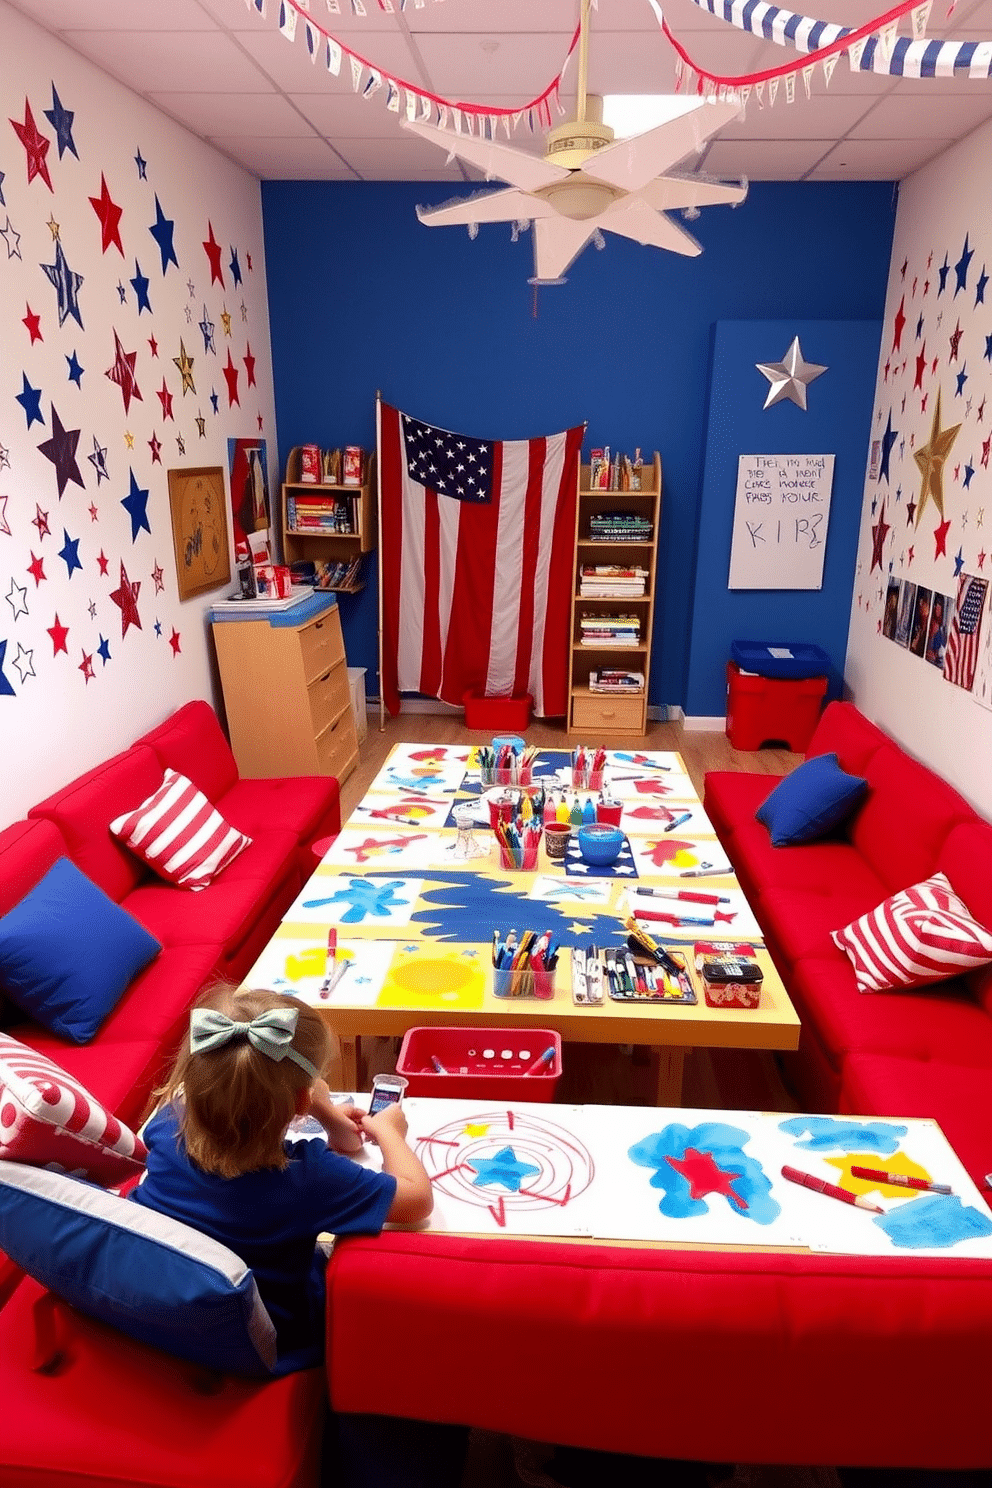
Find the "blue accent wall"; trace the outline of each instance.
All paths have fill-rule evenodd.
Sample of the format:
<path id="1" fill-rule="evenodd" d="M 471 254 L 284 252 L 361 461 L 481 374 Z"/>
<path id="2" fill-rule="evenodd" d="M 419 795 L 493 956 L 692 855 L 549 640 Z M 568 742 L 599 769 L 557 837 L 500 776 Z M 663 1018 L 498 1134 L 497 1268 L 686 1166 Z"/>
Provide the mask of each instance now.
<path id="1" fill-rule="evenodd" d="M 690 227 L 705 251 L 688 260 L 607 234 L 605 251 L 587 248 L 570 269 L 567 285 L 533 290 L 531 234 L 512 244 L 509 224 L 483 225 L 473 242 L 461 228 L 429 229 L 417 222 L 415 206 L 439 204 L 456 193 L 446 184 L 264 182 L 262 192 L 280 463 L 297 443 L 374 445 L 375 390 L 410 413 L 460 431 L 488 437 L 519 438 L 551 432 L 587 419 L 586 453 L 592 445 L 661 452 L 664 493 L 650 702 L 684 704 L 687 696 L 697 528 L 699 524 L 713 324 L 732 319 L 874 320 L 882 317 L 895 211 L 895 189 L 890 183 L 758 183 L 741 206 L 706 208 Z M 377 599 L 374 580 L 359 596 L 342 596 L 341 610 L 349 662 L 369 669 L 370 695 L 377 680 Z"/>
<path id="2" fill-rule="evenodd" d="M 725 668 L 733 639 L 811 642 L 826 652 L 839 675 L 844 669 L 881 327 L 881 321 L 810 320 L 796 319 L 718 323 L 713 337 L 713 365 L 702 492 L 699 507 L 699 534 L 685 710 L 689 716 L 712 716 L 725 713 Z M 729 590 L 728 583 L 739 454 L 835 454 L 835 459 L 822 583 L 818 590 Z M 808 386 L 806 411 L 786 398 L 764 409 L 770 385 L 755 363 L 779 363 L 796 335 L 804 360 L 828 368 Z"/>

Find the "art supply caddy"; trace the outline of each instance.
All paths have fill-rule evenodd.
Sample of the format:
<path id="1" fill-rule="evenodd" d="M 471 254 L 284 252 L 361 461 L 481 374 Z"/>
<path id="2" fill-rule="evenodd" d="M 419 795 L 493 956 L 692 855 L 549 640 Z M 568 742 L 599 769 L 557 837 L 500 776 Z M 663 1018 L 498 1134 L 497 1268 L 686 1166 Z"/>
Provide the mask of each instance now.
<path id="1" fill-rule="evenodd" d="M 413 1027 L 405 1033 L 395 1071 L 407 1079 L 407 1096 L 550 1103 L 562 1075 L 562 1050 L 560 1034 L 546 1029 L 439 1027 Z"/>
<path id="2" fill-rule="evenodd" d="M 555 975 L 558 959 L 558 942 L 553 940 L 551 932 L 547 931 L 540 935 L 536 931 L 528 930 L 518 937 L 516 930 L 510 930 L 504 938 L 499 931 L 494 932 L 492 950 L 493 982 L 494 995 L 501 998 L 529 997 L 551 1000 L 555 992 Z"/>

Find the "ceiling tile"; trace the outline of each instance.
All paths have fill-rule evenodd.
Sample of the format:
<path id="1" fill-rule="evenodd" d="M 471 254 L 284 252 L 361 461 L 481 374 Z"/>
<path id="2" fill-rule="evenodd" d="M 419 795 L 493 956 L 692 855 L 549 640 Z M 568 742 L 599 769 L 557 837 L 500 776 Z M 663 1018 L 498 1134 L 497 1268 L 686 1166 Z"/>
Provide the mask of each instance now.
<path id="1" fill-rule="evenodd" d="M 393 170 L 400 168 L 417 179 L 432 180 L 442 169 L 461 178 L 461 173 L 454 163 L 448 168 L 446 152 L 431 145 L 426 141 L 397 127 L 396 136 L 387 140 L 354 138 L 339 141 L 336 147 L 341 155 L 366 178 L 391 179 Z"/>
<path id="2" fill-rule="evenodd" d="M 210 143 L 262 179 L 355 179 L 355 175 L 324 140 L 274 137 L 247 139 L 239 136 L 212 136 Z"/>
<path id="3" fill-rule="evenodd" d="M 180 79 L 189 91 L 267 91 L 267 84 L 254 65 L 232 41 L 220 32 L 74 31 L 63 34 L 67 43 L 134 90 L 144 92 L 161 90 L 171 82 Z"/>
<path id="4" fill-rule="evenodd" d="M 707 153 L 703 165 L 706 174 L 730 179 L 745 176 L 750 180 L 800 180 L 832 148 L 833 140 L 786 140 L 751 142 L 718 138 Z"/>
<path id="5" fill-rule="evenodd" d="M 544 32 L 525 35 L 449 33 L 420 33 L 416 44 L 436 91 L 446 97 L 474 101 L 476 94 L 482 92 L 514 93 L 521 103 L 539 94 L 555 79 L 564 61 L 567 45 L 561 36 Z"/>
<path id="6" fill-rule="evenodd" d="M 285 97 L 276 93 L 198 93 L 184 92 L 148 93 L 149 100 L 199 135 L 225 135 L 305 137 L 314 135 L 315 131 Z"/>
<path id="7" fill-rule="evenodd" d="M 718 137 L 723 140 L 744 139 L 807 139 L 832 140 L 844 135 L 858 122 L 872 105 L 870 99 L 854 96 L 831 95 L 798 100 L 791 106 L 783 103 L 781 91 L 775 108 L 759 108 L 752 97 L 748 103 L 744 120 L 727 124 Z"/>
<path id="8" fill-rule="evenodd" d="M 886 139 L 893 140 L 927 138 L 946 141 L 959 138 L 992 116 L 992 92 L 979 97 L 945 96 L 932 97 L 922 107 L 920 99 L 901 93 L 882 100 L 863 119 L 853 131 L 853 137 L 877 140 Z"/>
<path id="9" fill-rule="evenodd" d="M 895 140 L 847 140 L 835 146 L 810 175 L 810 179 L 830 179 L 834 180 L 857 179 L 902 179 L 946 148 L 946 142 L 931 139 Z"/>
<path id="10" fill-rule="evenodd" d="M 423 9 L 417 10 L 409 6 L 403 14 L 406 24 L 414 35 L 425 33 L 489 33 L 499 35 L 524 32 L 558 33 L 567 45 L 575 29 L 577 14 L 576 0 L 542 0 L 536 5 L 533 0 L 456 0 L 456 4 L 437 4 L 428 0 Z M 651 11 L 645 0 L 634 0 L 635 7 L 644 15 L 651 17 Z M 598 17 L 594 14 L 591 28 L 594 34 L 598 27 Z"/>
<path id="11" fill-rule="evenodd" d="M 294 43 L 288 42 L 275 28 L 263 31 L 238 33 L 238 40 L 278 88 L 288 93 L 352 91 L 351 75 L 347 57 L 343 61 L 341 73 L 337 78 L 328 72 L 321 57 L 311 63 L 300 31 Z M 391 74 L 423 85 L 423 80 L 416 75 L 415 64 L 405 38 L 396 32 L 369 38 L 367 57 L 371 64 Z M 349 38 L 352 49 L 364 56 L 366 52 L 359 48 L 354 38 Z"/>
<path id="12" fill-rule="evenodd" d="M 127 31 L 212 30 L 215 23 L 196 0 L 170 0 L 164 5 L 161 0 L 128 0 L 125 10 L 119 0 L 17 0 L 13 7 L 51 31 L 103 30 L 117 31 L 125 19 Z"/>

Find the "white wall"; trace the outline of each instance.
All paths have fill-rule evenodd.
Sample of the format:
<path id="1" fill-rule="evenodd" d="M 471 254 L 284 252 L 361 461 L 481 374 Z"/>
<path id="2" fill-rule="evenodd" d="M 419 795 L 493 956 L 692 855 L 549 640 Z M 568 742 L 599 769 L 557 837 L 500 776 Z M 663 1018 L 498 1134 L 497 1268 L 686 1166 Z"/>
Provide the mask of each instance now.
<path id="1" fill-rule="evenodd" d="M 938 668 L 882 634 L 883 610 L 889 579 L 909 581 L 954 598 L 959 590 L 955 572 L 992 578 L 992 217 L 989 210 L 988 164 L 992 148 L 992 125 L 985 126 L 901 184 L 871 435 L 882 442 L 891 419 L 889 477 L 867 474 L 846 671 L 855 702 L 913 753 L 936 769 L 987 815 L 992 815 L 992 622 L 988 593 L 983 606 L 979 659 L 972 691 L 952 683 Z M 933 497 L 922 495 L 923 477 L 916 458 L 930 442 L 938 389 L 941 396 L 941 430 L 957 429 L 943 469 L 943 523 Z M 882 565 L 872 563 L 877 536 Z"/>
<path id="2" fill-rule="evenodd" d="M 166 470 L 222 465 L 227 483 L 229 438 L 266 439 L 271 493 L 277 491 L 276 439 L 258 182 L 11 9 L 0 2 L 0 172 L 0 683 L 1 828 L 42 797 L 129 742 L 188 698 L 213 696 L 205 609 L 230 587 L 179 602 Z M 53 437 L 53 406 L 72 440 L 82 486 L 69 479 L 59 496 L 56 467 L 37 447 Z M 39 171 L 28 180 L 29 156 L 8 119 L 24 124 L 27 100 L 38 132 L 49 142 L 43 161 L 52 189 Z M 115 330 L 133 365 L 140 396 L 125 410 L 121 387 L 104 374 L 115 362 Z M 128 627 L 110 594 L 120 588 L 121 563 L 138 591 L 139 626 Z M 91 199 L 101 197 L 101 175 L 121 215 L 107 247 Z M 175 262 L 166 264 L 155 236 L 156 199 L 173 228 Z M 147 490 L 147 526 L 136 531 L 122 502 L 132 490 L 132 472 L 137 490 Z M 76 289 L 62 303 L 44 265 L 58 275 L 60 246 Z M 59 113 L 52 90 L 71 119 L 72 152 L 45 113 Z M 208 223 L 221 249 L 222 284 L 211 277 Z M 193 390 L 181 391 L 180 339 L 192 361 Z M 45 422 L 31 422 L 21 402 L 26 380 Z M 237 374 L 237 402 L 231 403 L 225 373 L 229 358 Z M 50 634 L 57 618 L 68 633 L 61 651 Z M 33 340 L 23 318 L 36 313 L 42 338 Z M 105 449 L 106 478 L 100 479 L 91 455 Z M 138 264 L 150 309 L 139 309 Z M 211 350 L 199 321 L 213 322 Z M 230 263 L 236 253 L 242 283 L 236 284 Z"/>

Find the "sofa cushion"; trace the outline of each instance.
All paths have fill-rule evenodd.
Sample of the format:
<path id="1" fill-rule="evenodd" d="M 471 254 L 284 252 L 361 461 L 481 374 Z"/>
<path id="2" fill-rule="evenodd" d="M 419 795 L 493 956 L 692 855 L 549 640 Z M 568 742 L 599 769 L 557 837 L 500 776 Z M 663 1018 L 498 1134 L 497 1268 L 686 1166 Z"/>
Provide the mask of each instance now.
<path id="1" fill-rule="evenodd" d="M 194 700 L 181 707 L 136 742 L 154 750 L 163 768 L 171 768 L 187 777 L 214 803 L 219 802 L 222 796 L 238 782 L 238 770 L 236 762 L 213 708 L 205 700 Z"/>
<path id="2" fill-rule="evenodd" d="M 157 757 L 150 748 L 136 746 L 98 766 L 30 810 L 29 819 L 43 818 L 55 822 L 66 841 L 71 859 L 113 899 L 119 902 L 148 874 L 144 865 L 110 834 L 109 823 L 150 794 L 161 783 L 162 771 Z"/>
<path id="3" fill-rule="evenodd" d="M 865 793 L 867 781 L 841 770 L 836 753 L 828 753 L 808 759 L 783 779 L 757 809 L 755 816 L 768 830 L 774 847 L 792 846 L 813 842 L 827 835 L 850 816 Z"/>
<path id="4" fill-rule="evenodd" d="M 968 803 L 942 779 L 891 743 L 877 750 L 866 763 L 863 773 L 869 781 L 870 791 L 847 831 L 852 843 L 891 891 L 927 878 L 939 865 L 941 848 L 952 828 L 960 822 L 973 820 L 975 813 Z"/>
<path id="5" fill-rule="evenodd" d="M 54 824 L 45 820 L 27 820 L 18 822 L 0 832 L 0 914 L 4 914 L 22 899 L 59 859 L 68 856 L 68 848 L 65 839 Z"/>
<path id="6" fill-rule="evenodd" d="M 877 992 L 899 987 L 911 987 L 939 981 L 957 972 L 992 963 L 992 933 L 975 920 L 962 900 L 954 894 L 945 875 L 939 873 L 881 902 L 878 906 L 831 935 L 834 942 L 850 959 L 860 992 Z"/>
<path id="7" fill-rule="evenodd" d="M 276 828 L 292 831 L 305 844 L 340 831 L 340 812 L 338 783 L 333 777 L 306 776 L 266 779 L 238 780 L 216 803 L 228 820 L 239 829 L 253 836 L 259 831 Z"/>
<path id="8" fill-rule="evenodd" d="M 246 1376 L 267 1377 L 276 1363 L 275 1327 L 259 1296 L 253 1274 L 233 1251 L 186 1225 L 86 1183 L 38 1168 L 0 1162 L 0 1246 L 24 1271 L 89 1316 L 108 1323 L 132 1337 L 207 1368 Z"/>
<path id="9" fill-rule="evenodd" d="M 831 947 L 830 935 L 872 906 L 863 895 L 863 887 L 852 874 L 852 883 L 842 880 L 818 889 L 777 888 L 762 889 L 754 906 L 757 915 L 787 962 L 791 964 L 806 956 L 829 954 Z M 805 850 L 797 847 L 796 854 Z"/>
<path id="10" fill-rule="evenodd" d="M 703 803 L 705 813 L 724 842 L 743 820 L 753 820 L 758 808 L 785 776 L 752 772 L 712 771 L 705 774 Z"/>
<path id="11" fill-rule="evenodd" d="M 131 811 L 109 823 L 111 832 L 159 877 L 178 887 L 199 891 L 209 886 L 251 842 L 251 838 L 230 825 L 202 792 L 185 776 L 168 767 L 159 788 Z"/>
<path id="12" fill-rule="evenodd" d="M 972 912 L 984 925 L 992 926 L 992 824 L 977 818 L 973 821 L 962 823 L 952 830 L 941 850 L 940 867 L 946 873 L 952 888 L 964 901 Z M 966 980 L 973 993 L 988 1014 L 992 1017 L 992 966 L 967 973 Z"/>
<path id="13" fill-rule="evenodd" d="M 46 1027 L 80 1044 L 89 1041 L 133 979 L 161 950 L 160 942 L 80 871 L 69 859 L 61 858 L 26 896 L 0 920 L 0 986 L 11 1001 Z"/>
<path id="14" fill-rule="evenodd" d="M 837 754 L 841 767 L 850 773 L 861 775 L 867 762 L 878 749 L 891 743 L 890 737 L 861 713 L 853 704 L 846 702 L 830 702 L 818 721 L 806 753 L 807 758 L 832 752 Z"/>
<path id="15" fill-rule="evenodd" d="M 753 883 L 755 895 L 778 887 L 831 895 L 840 882 L 865 905 L 876 903 L 885 896 L 886 887 L 850 844 L 842 840 L 830 840 L 794 847 L 774 847 L 767 830 L 760 822 L 753 818 L 738 825 L 730 839 L 725 842 L 730 857 L 739 873 L 745 873 Z"/>
<path id="16" fill-rule="evenodd" d="M 102 1034 L 95 1042 L 87 1045 L 75 1045 L 33 1024 L 25 1024 L 17 1026 L 16 1035 L 19 1040 L 50 1059 L 86 1087 L 105 1107 L 136 1130 L 146 1115 L 152 1089 L 163 1083 L 175 1046 L 165 1046 L 156 1039 L 149 1038 L 109 1042 Z"/>

